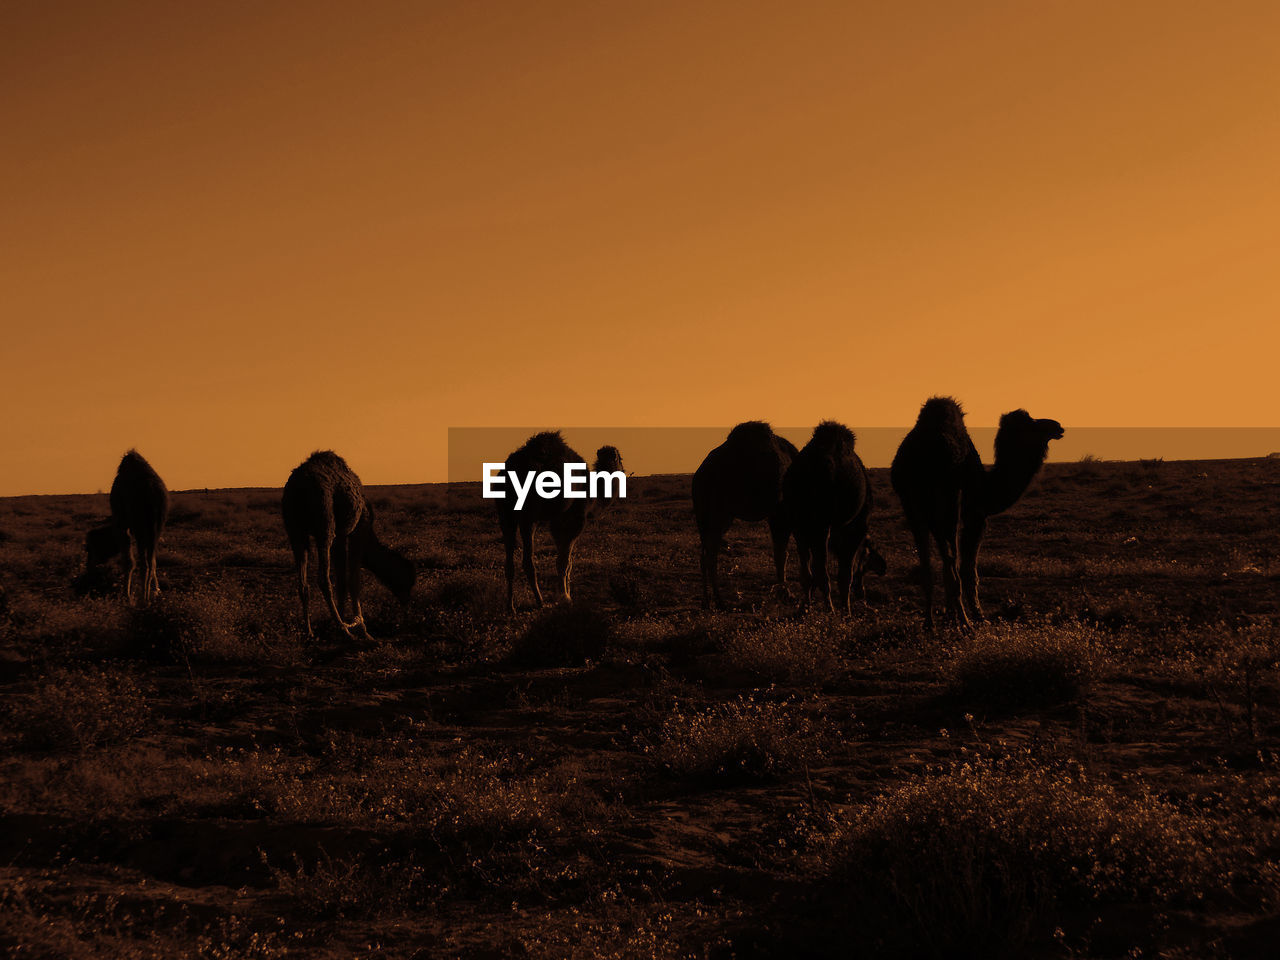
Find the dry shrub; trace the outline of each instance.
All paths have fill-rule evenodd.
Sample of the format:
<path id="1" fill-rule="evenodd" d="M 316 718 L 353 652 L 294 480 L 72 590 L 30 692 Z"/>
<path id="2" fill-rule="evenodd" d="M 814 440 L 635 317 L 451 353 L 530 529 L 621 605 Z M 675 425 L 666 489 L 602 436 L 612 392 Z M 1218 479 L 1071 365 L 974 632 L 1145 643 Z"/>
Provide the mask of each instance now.
<path id="1" fill-rule="evenodd" d="M 189 593 L 160 595 L 149 606 L 132 610 L 131 635 L 132 648 L 136 654 L 161 660 L 187 659 L 193 661 L 224 662 L 295 661 L 298 655 L 297 642 L 291 639 L 281 644 L 268 644 L 267 634 L 291 634 L 281 610 L 273 623 L 263 623 L 262 611 L 247 601 L 239 588 L 226 581 L 214 586 L 200 587 Z"/>
<path id="2" fill-rule="evenodd" d="M 580 603 L 558 603 L 540 613 L 518 639 L 509 656 L 510 662 L 515 665 L 533 667 L 581 665 L 587 661 L 598 659 L 615 637 L 614 622 L 602 611 L 592 604 Z"/>
<path id="3" fill-rule="evenodd" d="M 956 649 L 946 667 L 954 693 L 965 703 L 995 708 L 1042 706 L 1061 702 L 1076 697 L 1095 675 L 1101 663 L 1103 639 L 1095 630 L 1077 622 L 1061 624 L 999 624 L 983 629 Z"/>
<path id="4" fill-rule="evenodd" d="M 732 665 L 766 681 L 815 683 L 831 679 L 841 671 L 840 634 L 813 620 L 801 621 L 770 620 L 757 625 L 735 629 L 723 639 L 722 650 Z"/>
<path id="5" fill-rule="evenodd" d="M 897 788 L 853 812 L 835 833 L 824 873 L 843 884 L 839 895 L 852 911 L 852 920 L 882 954 L 912 956 L 987 956 L 1017 954 L 1026 943 L 1051 931 L 1058 904 L 1097 901 L 1195 903 L 1208 892 L 1226 889 L 1244 846 L 1239 835 L 1223 836 L 1208 820 L 1184 813 L 1141 789 L 1130 795 L 1088 777 L 1077 768 L 1047 768 L 982 761 L 944 774 L 927 775 Z"/>
<path id="6" fill-rule="evenodd" d="M 346 744 L 326 759 L 288 757 L 272 751 L 244 757 L 243 781 L 269 813 L 288 820 L 365 827 L 405 826 L 426 830 L 436 837 L 490 843 L 537 833 L 548 835 L 562 831 L 572 813 L 590 809 L 592 802 L 573 770 L 563 767 L 537 771 L 522 770 L 526 760 L 502 754 L 488 755 L 470 746 L 451 758 L 443 759 L 415 748 L 380 750 Z"/>
<path id="7" fill-rule="evenodd" d="M 8 708 L 6 722 L 26 749 L 53 752 L 83 752 L 105 744 L 135 737 L 147 727 L 151 715 L 144 690 L 131 673 L 115 668 L 57 668 L 38 681 L 32 693 L 13 702 Z"/>
<path id="8" fill-rule="evenodd" d="M 654 742 L 645 745 L 644 750 L 656 764 L 675 777 L 716 780 L 771 779 L 799 769 L 822 755 L 826 732 L 822 724 L 805 715 L 794 700 L 779 702 L 757 700 L 754 695 L 743 695 L 736 700 L 691 711 L 677 704 L 663 722 Z"/>
<path id="9" fill-rule="evenodd" d="M 323 853 L 310 868 L 295 854 L 291 869 L 267 867 L 280 892 L 287 897 L 307 916 L 324 919 L 365 919 L 392 914 L 400 914 L 429 904 L 437 889 L 431 874 L 409 858 L 387 862 L 359 856 L 348 859 L 332 858 Z"/>

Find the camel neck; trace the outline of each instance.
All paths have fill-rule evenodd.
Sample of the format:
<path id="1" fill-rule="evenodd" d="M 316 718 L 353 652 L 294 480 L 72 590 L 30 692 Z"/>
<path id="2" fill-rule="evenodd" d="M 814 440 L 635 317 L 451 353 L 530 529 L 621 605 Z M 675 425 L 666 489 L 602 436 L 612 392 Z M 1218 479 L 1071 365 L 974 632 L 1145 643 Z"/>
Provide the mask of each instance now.
<path id="1" fill-rule="evenodd" d="M 1016 503 L 1025 491 L 1043 464 L 1044 456 L 1031 456 L 1013 457 L 1007 456 L 997 459 L 995 465 L 985 473 L 984 510 L 988 516 L 1002 513 Z"/>

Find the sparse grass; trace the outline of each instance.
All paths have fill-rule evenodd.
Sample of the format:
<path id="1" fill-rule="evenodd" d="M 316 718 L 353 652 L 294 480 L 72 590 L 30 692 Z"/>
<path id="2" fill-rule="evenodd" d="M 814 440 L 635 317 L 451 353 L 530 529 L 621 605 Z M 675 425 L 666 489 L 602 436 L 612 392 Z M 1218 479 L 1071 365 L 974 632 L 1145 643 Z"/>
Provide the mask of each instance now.
<path id="1" fill-rule="evenodd" d="M 946 666 L 953 693 L 965 704 L 996 708 L 1045 706 L 1071 699 L 1078 695 L 1096 674 L 1102 660 L 1102 639 L 1096 631 L 1078 622 L 1057 624 L 999 624 L 985 627 L 959 645 Z"/>
<path id="2" fill-rule="evenodd" d="M 37 681 L 32 692 L 11 702 L 4 720 L 7 728 L 26 750 L 54 752 L 83 752 L 105 744 L 135 737 L 146 729 L 151 715 L 144 689 L 132 673 L 117 668 L 103 667 L 64 668 L 55 669 Z"/>
<path id="3" fill-rule="evenodd" d="M 462 614 L 478 622 L 491 621 L 506 615 L 507 607 L 505 587 L 498 576 L 467 572 L 445 574 L 426 594 L 426 603 L 432 609 Z"/>
<path id="4" fill-rule="evenodd" d="M 0 946 L 17 951 L 9 955 L 50 960 L 88 960 L 95 957 L 116 960 L 167 960 L 178 956 L 201 960 L 277 960 L 290 954 L 287 941 L 277 930 L 263 929 L 238 915 L 202 916 L 182 903 L 157 899 L 125 898 L 115 894 L 79 892 L 68 888 L 48 872 L 24 872 L 8 868 L 0 877 Z"/>
<path id="5" fill-rule="evenodd" d="M 807 716 L 794 700 L 779 702 L 757 699 L 755 695 L 743 695 L 735 700 L 698 709 L 677 705 L 663 721 L 655 739 L 643 747 L 650 760 L 666 773 L 677 778 L 720 780 L 772 779 L 794 772 L 822 756 L 826 737 L 825 725 Z"/>
<path id="6" fill-rule="evenodd" d="M 835 679 L 843 667 L 840 647 L 844 632 L 825 621 L 810 618 L 803 620 L 770 620 L 736 627 L 727 634 L 722 643 L 724 652 L 731 666 L 739 668 L 764 681 L 814 684 Z"/>

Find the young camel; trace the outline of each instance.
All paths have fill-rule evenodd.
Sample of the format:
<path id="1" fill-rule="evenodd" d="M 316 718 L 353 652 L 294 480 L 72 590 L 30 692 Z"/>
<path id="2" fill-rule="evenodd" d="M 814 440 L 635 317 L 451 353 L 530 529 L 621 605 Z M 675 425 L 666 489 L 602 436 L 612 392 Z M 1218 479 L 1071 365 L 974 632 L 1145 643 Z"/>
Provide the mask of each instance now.
<path id="1" fill-rule="evenodd" d="M 884 559 L 870 544 L 868 524 L 873 504 L 869 475 L 855 450 L 855 436 L 845 425 L 826 420 L 815 428 L 811 440 L 797 453 L 783 480 L 783 501 L 799 554 L 802 598 L 801 607 L 806 607 L 815 586 L 827 608 L 850 613 L 850 591 L 865 605 L 863 578 L 867 571 L 885 573 Z M 827 565 L 828 544 L 838 559 L 838 599 L 833 607 Z"/>
<path id="2" fill-rule="evenodd" d="M 592 512 L 606 508 L 613 498 L 607 493 L 594 499 L 566 498 L 559 492 L 549 497 L 540 496 L 531 488 L 521 510 L 515 510 L 516 496 L 508 486 L 505 498 L 497 500 L 497 511 L 504 542 L 508 609 L 514 613 L 515 552 L 518 532 L 520 538 L 523 570 L 538 608 L 544 603 L 535 568 L 533 545 L 535 524 L 547 524 L 556 546 L 560 595 L 566 600 L 571 600 L 571 578 L 574 546 Z M 559 431 L 537 433 L 506 459 L 505 470 L 523 477 L 530 472 L 551 471 L 561 475 L 565 463 L 584 463 L 583 458 L 569 447 Z M 623 471 L 622 457 L 614 446 L 602 446 L 597 452 L 592 471 L 614 473 Z"/>
<path id="3" fill-rule="evenodd" d="M 90 530 L 86 537 L 86 570 L 75 582 L 76 591 L 82 594 L 94 590 L 99 580 L 98 567 L 113 557 L 123 553 L 129 558 L 124 588 L 125 601 L 133 604 L 134 573 L 140 568 L 139 603 L 145 607 L 160 592 L 157 569 L 158 544 L 168 515 L 169 501 L 167 488 L 159 476 L 142 456 L 131 448 L 122 458 L 110 491 L 111 521 Z"/>
<path id="4" fill-rule="evenodd" d="M 293 551 L 304 627 L 307 637 L 314 637 L 309 608 L 308 555 L 310 541 L 315 540 L 319 585 L 331 613 L 347 636 L 356 639 L 355 630 L 365 639 L 370 639 L 360 603 L 361 569 L 368 569 L 403 605 L 407 604 L 417 574 L 412 562 L 380 541 L 375 530 L 373 509 L 364 496 L 360 480 L 341 457 L 331 451 L 317 451 L 292 471 L 285 485 L 281 502 L 285 529 Z M 354 617 L 350 622 L 342 616 L 349 597 Z"/>

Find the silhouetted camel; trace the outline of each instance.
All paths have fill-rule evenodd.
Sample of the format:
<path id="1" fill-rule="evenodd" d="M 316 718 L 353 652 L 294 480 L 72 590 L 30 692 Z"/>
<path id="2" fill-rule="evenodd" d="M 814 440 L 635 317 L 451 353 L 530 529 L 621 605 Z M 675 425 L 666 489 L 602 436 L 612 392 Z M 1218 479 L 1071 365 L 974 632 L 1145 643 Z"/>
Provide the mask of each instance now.
<path id="1" fill-rule="evenodd" d="M 809 442 L 797 453 L 783 480 L 784 508 L 798 547 L 803 607 L 807 606 L 814 586 L 828 608 L 849 612 L 850 587 L 856 578 L 856 595 L 865 603 L 862 580 L 867 568 L 883 570 L 884 559 L 869 546 L 868 523 L 873 501 L 868 473 L 855 450 L 855 435 L 843 424 L 826 420 L 816 427 Z M 832 607 L 827 564 L 828 543 L 838 562 L 838 602 Z M 875 557 L 868 563 L 868 551 Z"/>
<path id="2" fill-rule="evenodd" d="M 996 461 L 990 470 L 985 469 L 967 431 L 959 404 L 951 398 L 933 397 L 923 405 L 916 424 L 903 440 L 892 463 L 891 482 L 901 501 L 919 553 L 925 627 L 933 629 L 929 536 L 936 540 L 942 559 L 947 618 L 964 627 L 972 626 L 968 608 L 977 619 L 983 617 L 977 594 L 976 560 L 988 517 L 1002 512 L 1018 500 L 1046 460 L 1048 443 L 1065 435 L 1062 426 L 1054 420 L 1034 419 L 1023 409 L 1002 415 L 995 442 Z"/>
<path id="3" fill-rule="evenodd" d="M 360 480 L 343 459 L 331 451 L 317 451 L 291 472 L 282 494 L 282 511 L 285 529 L 293 551 L 304 626 L 308 636 L 314 636 L 309 612 L 308 554 L 310 540 L 316 541 L 317 573 L 323 595 L 336 621 L 349 637 L 354 629 L 369 638 L 360 603 L 361 569 L 368 569 L 402 604 L 407 604 L 417 574 L 412 561 L 380 542 L 375 529 L 373 509 L 364 496 Z M 351 622 L 344 621 L 342 613 L 349 596 L 354 617 Z M 334 579 L 339 589 L 335 599 Z"/>
<path id="4" fill-rule="evenodd" d="M 571 574 L 575 541 L 584 529 L 589 513 L 608 505 L 610 498 L 565 498 L 561 491 L 550 497 L 540 497 L 535 489 L 531 488 L 521 510 L 515 510 L 516 496 L 509 483 L 504 488 L 506 496 L 496 502 L 505 548 L 505 569 L 508 591 L 508 607 L 514 613 L 515 552 L 517 531 L 520 535 L 523 569 L 537 606 L 543 606 L 543 598 L 538 584 L 533 551 L 534 525 L 544 523 L 548 526 L 557 550 L 557 570 L 560 581 L 560 594 L 566 601 L 571 599 Z M 570 448 L 558 431 L 536 433 L 505 460 L 505 469 L 522 477 L 531 472 L 551 471 L 561 475 L 566 463 L 585 463 L 582 457 Z M 592 471 L 623 471 L 622 459 L 616 447 L 604 446 L 598 449 Z"/>
<path id="5" fill-rule="evenodd" d="M 125 601 L 132 603 L 134 574 L 140 565 L 143 574 L 139 594 L 140 604 L 145 605 L 160 591 L 156 566 L 158 545 L 168 514 L 169 501 L 167 488 L 159 476 L 142 456 L 131 449 L 122 458 L 110 491 L 111 521 L 90 530 L 86 537 L 86 571 L 75 580 L 76 592 L 82 595 L 93 590 L 102 581 L 97 569 L 101 564 L 123 552 L 129 558 L 124 590 Z"/>
<path id="6" fill-rule="evenodd" d="M 692 487 L 693 506 L 700 539 L 700 561 L 704 608 L 713 601 L 717 609 L 725 609 L 718 583 L 718 555 L 724 545 L 724 537 L 735 520 L 758 521 L 767 519 L 773 544 L 777 588 L 785 593 L 786 556 L 790 530 L 782 503 L 783 477 L 798 452 L 791 442 L 775 434 L 767 422 L 751 421 L 735 425 L 722 444 L 710 451 L 693 476 Z"/>

